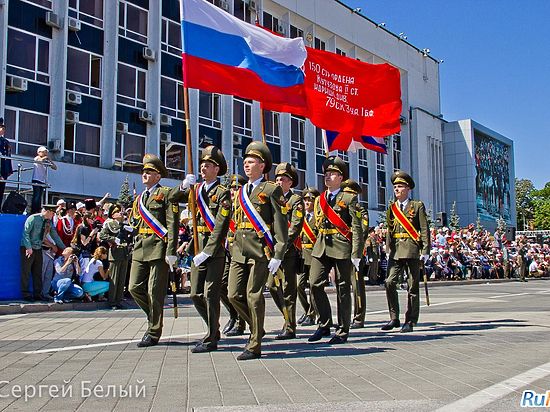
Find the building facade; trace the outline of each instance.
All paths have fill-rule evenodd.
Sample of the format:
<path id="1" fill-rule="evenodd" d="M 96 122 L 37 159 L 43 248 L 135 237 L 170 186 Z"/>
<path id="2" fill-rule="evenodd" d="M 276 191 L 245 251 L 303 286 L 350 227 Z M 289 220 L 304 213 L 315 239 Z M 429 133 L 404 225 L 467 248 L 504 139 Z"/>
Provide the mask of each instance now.
<path id="1" fill-rule="evenodd" d="M 181 66 L 181 40 L 179 0 L 3 0 L 0 4 L 0 115 L 6 119 L 6 137 L 12 142 L 14 157 L 33 158 L 39 145 L 47 145 L 60 167 L 49 174 L 51 199 L 61 196 L 68 198 L 101 197 L 106 191 L 116 197 L 126 176 L 141 189 L 139 172 L 143 153 L 157 153 L 166 162 L 171 179 L 164 184 L 174 184 L 186 174 L 185 115 Z M 414 196 L 423 199 L 433 214 L 446 209 L 443 140 L 443 122 L 440 109 L 439 62 L 431 57 L 427 49 L 420 49 L 407 42 L 405 35 L 397 35 L 339 2 L 330 0 L 211 0 L 215 4 L 247 22 L 260 24 L 285 36 L 303 37 L 307 46 L 330 51 L 369 63 L 388 63 L 400 69 L 403 107 L 401 133 L 387 138 L 388 155 L 363 150 L 339 154 L 350 163 L 350 173 L 363 187 L 362 201 L 368 208 L 374 224 L 392 194 L 390 177 L 394 169 L 400 168 L 411 173 L 417 183 Z M 242 172 L 242 154 L 249 141 L 261 139 L 262 128 L 260 104 L 254 101 L 190 89 L 189 124 L 194 152 L 195 170 L 200 148 L 208 144 L 220 145 L 229 160 L 230 171 Z M 322 188 L 321 167 L 325 154 L 321 131 L 307 119 L 287 113 L 264 112 L 265 134 L 275 162 L 292 161 L 300 173 L 299 189 L 307 185 Z M 31 181 L 27 171 L 21 179 Z"/>

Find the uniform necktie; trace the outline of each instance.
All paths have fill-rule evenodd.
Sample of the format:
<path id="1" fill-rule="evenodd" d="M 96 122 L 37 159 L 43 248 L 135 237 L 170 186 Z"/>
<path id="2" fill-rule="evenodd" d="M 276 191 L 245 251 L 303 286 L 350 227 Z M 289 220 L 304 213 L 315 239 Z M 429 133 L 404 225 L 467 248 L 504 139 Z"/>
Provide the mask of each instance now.
<path id="1" fill-rule="evenodd" d="M 149 197 L 149 193 L 150 194 L 148 190 L 145 190 L 142 196 L 143 196 L 143 203 L 145 204 L 147 201 Z"/>
<path id="2" fill-rule="evenodd" d="M 247 194 L 250 198 L 251 193 L 253 189 L 253 187 L 251 183 L 248 183 L 247 190 Z"/>
<path id="3" fill-rule="evenodd" d="M 400 208 L 403 213 L 404 210 L 404 204 L 402 203 L 400 203 Z"/>

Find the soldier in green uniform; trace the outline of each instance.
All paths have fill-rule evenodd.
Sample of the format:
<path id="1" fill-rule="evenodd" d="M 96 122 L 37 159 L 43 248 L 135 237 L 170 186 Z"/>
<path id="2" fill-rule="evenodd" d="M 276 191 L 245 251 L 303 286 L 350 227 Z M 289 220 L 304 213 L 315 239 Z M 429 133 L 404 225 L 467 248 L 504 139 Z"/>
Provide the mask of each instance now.
<path id="1" fill-rule="evenodd" d="M 348 166 L 343 160 L 336 156 L 330 156 L 324 161 L 323 168 L 327 190 L 316 199 L 314 212 L 316 224 L 319 234 L 313 249 L 310 273 L 310 283 L 314 304 L 319 316 L 319 327 L 316 331 L 307 341 L 316 342 L 329 335 L 332 322 L 330 303 L 324 289 L 327 282 L 330 270 L 334 267 L 336 276 L 339 327 L 328 343 L 333 344 L 339 344 L 347 342 L 351 320 L 351 281 L 354 270 L 359 270 L 363 241 L 361 222 L 362 213 L 357 204 L 357 195 L 341 191 L 341 183 L 348 178 Z"/>
<path id="2" fill-rule="evenodd" d="M 366 295 L 364 273 L 364 267 L 365 263 L 364 256 L 364 247 L 362 248 L 363 254 L 359 268 L 352 277 L 352 285 L 354 297 L 354 308 L 353 319 L 350 328 L 353 329 L 363 328 L 364 326 L 366 311 Z M 348 179 L 342 183 L 342 190 L 359 196 L 362 191 L 361 187 L 354 179 Z M 364 246 L 369 227 L 368 211 L 358 204 L 357 207 L 361 212 L 361 224 L 364 237 L 362 242 Z"/>
<path id="3" fill-rule="evenodd" d="M 309 278 L 312 256 L 313 247 L 318 235 L 318 231 L 315 224 L 314 211 L 314 207 L 315 199 L 320 195 L 319 191 L 314 188 L 307 188 L 303 193 L 304 206 L 305 210 L 304 222 L 301 236 L 303 267 L 303 272 L 298 275 L 298 298 L 304 311 L 302 316 L 297 323 L 303 326 L 313 326 L 317 317 L 311 294 L 309 300 L 305 289 L 309 287 Z"/>
<path id="4" fill-rule="evenodd" d="M 163 306 L 168 287 L 168 275 L 169 267 L 174 265 L 177 259 L 176 254 L 178 237 L 179 201 L 183 200 L 182 191 L 194 183 L 194 176 L 188 175 L 179 187 L 172 188 L 164 187 L 159 184 L 160 179 L 169 175 L 162 161 L 156 156 L 151 154 L 145 154 L 143 162 L 142 182 L 146 188 L 134 201 L 132 211 L 132 224 L 137 230 L 132 256 L 132 260 L 129 284 L 129 290 L 135 301 L 146 314 L 148 321 L 148 329 L 137 347 L 147 347 L 156 345 L 161 337 L 163 322 Z"/>
<path id="5" fill-rule="evenodd" d="M 217 350 L 217 343 L 220 337 L 219 325 L 220 309 L 220 292 L 225 260 L 225 250 L 224 245 L 229 226 L 231 210 L 231 202 L 229 189 L 221 184 L 218 178 L 227 172 L 227 163 L 221 150 L 214 146 L 209 146 L 204 149 L 200 158 L 200 172 L 203 182 L 184 191 L 184 197 L 195 196 L 195 202 L 197 210 L 198 253 L 194 256 L 191 271 L 191 292 L 190 296 L 198 312 L 207 325 L 208 331 L 206 335 L 191 351 L 195 353 L 202 353 Z M 193 253 L 194 249 L 193 240 L 188 245 L 189 252 Z"/>
<path id="6" fill-rule="evenodd" d="M 228 295 L 231 302 L 241 317 L 250 325 L 251 333 L 250 338 L 242 354 L 237 357 L 238 360 L 255 359 L 261 357 L 261 340 L 264 335 L 265 301 L 262 293 L 269 274 L 274 274 L 278 271 L 286 250 L 288 231 L 288 222 L 283 209 L 285 203 L 281 187 L 264 179 L 264 174 L 268 173 L 272 165 L 272 157 L 267 145 L 258 141 L 254 141 L 246 147 L 243 163 L 245 172 L 249 182 L 241 188 L 234 201 L 234 218 L 236 226 L 235 239 L 231 250 L 232 256 L 229 278 Z"/>
<path id="7" fill-rule="evenodd" d="M 380 254 L 380 247 L 378 239 L 379 239 L 374 227 L 370 227 L 368 231 L 368 236 L 365 243 L 366 254 L 366 258 L 368 262 L 368 283 L 372 285 L 378 285 L 378 274 Z"/>
<path id="8" fill-rule="evenodd" d="M 394 187 L 395 201 L 390 202 L 387 213 L 387 222 L 388 228 L 386 242 L 388 254 L 388 275 L 386 281 L 386 292 L 391 320 L 381 328 L 386 331 L 400 326 L 399 315 L 399 302 L 397 288 L 398 283 L 406 268 L 408 273 L 408 289 L 407 310 L 405 316 L 405 322 L 400 332 L 412 332 L 418 320 L 420 306 L 419 302 L 420 260 L 426 260 L 430 252 L 430 235 L 426 212 L 423 202 L 409 199 L 410 190 L 414 189 L 415 183 L 411 176 L 400 170 L 396 170 L 390 178 Z"/>
<path id="9" fill-rule="evenodd" d="M 227 235 L 225 261 L 224 271 L 222 279 L 221 290 L 221 301 L 229 313 L 230 317 L 222 332 L 227 336 L 239 336 L 244 334 L 245 326 L 246 326 L 245 322 L 238 314 L 238 313 L 229 300 L 228 295 L 228 285 L 229 271 L 231 260 L 231 247 L 233 243 L 236 229 L 235 222 L 232 217 L 229 226 L 229 230 Z M 230 189 L 231 199 L 233 203 L 238 190 L 248 181 L 244 177 L 238 174 L 233 174 L 230 179 Z"/>
<path id="10" fill-rule="evenodd" d="M 117 204 L 110 204 L 108 211 L 108 218 L 104 223 L 98 236 L 101 241 L 105 241 L 109 243 L 109 253 L 108 257 L 109 261 L 109 303 L 113 309 L 124 309 L 121 304 L 126 280 L 127 271 L 129 256 L 129 245 L 131 241 L 131 234 L 134 229 L 130 226 L 125 226 L 123 222 L 122 206 Z"/>
<path id="11" fill-rule="evenodd" d="M 296 311 L 297 289 L 297 272 L 300 262 L 301 256 L 301 246 L 300 237 L 302 229 L 304 217 L 303 213 L 304 209 L 303 201 L 301 196 L 291 190 L 298 185 L 298 174 L 295 167 L 291 164 L 286 162 L 281 162 L 277 167 L 275 171 L 276 184 L 282 188 L 284 199 L 286 203 L 283 207 L 288 221 L 288 236 L 286 250 L 281 267 L 284 275 L 283 284 L 284 301 L 280 301 L 275 284 L 274 276 L 270 274 L 268 281 L 268 287 L 273 298 L 282 314 L 285 306 L 289 318 L 280 334 L 274 338 L 278 340 L 296 339 Z"/>

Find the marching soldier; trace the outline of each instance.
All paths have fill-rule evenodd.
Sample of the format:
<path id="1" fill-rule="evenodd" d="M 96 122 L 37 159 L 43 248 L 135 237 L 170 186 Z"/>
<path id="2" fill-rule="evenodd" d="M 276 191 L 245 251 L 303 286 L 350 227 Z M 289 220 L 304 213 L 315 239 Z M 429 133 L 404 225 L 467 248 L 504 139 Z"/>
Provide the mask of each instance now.
<path id="1" fill-rule="evenodd" d="M 203 150 L 199 161 L 200 171 L 202 182 L 184 191 L 184 199 L 194 195 L 197 208 L 198 255 L 194 256 L 191 271 L 191 292 L 190 296 L 196 309 L 207 325 L 208 331 L 206 335 L 191 351 L 195 353 L 202 353 L 217 350 L 217 343 L 220 337 L 219 327 L 220 305 L 220 292 L 225 260 L 225 252 L 224 245 L 229 225 L 231 210 L 231 202 L 229 189 L 221 184 L 218 178 L 227 172 L 227 164 L 221 149 L 211 145 Z M 194 251 L 193 240 L 188 245 L 188 251 Z"/>
<path id="2" fill-rule="evenodd" d="M 350 327 L 352 329 L 364 328 L 366 309 L 366 295 L 364 273 L 364 267 L 365 263 L 363 254 L 359 267 L 352 277 L 352 285 L 354 296 L 354 309 L 353 320 Z M 361 187 L 354 179 L 348 179 L 342 183 L 342 191 L 355 194 L 359 196 L 362 191 Z M 361 212 L 361 223 L 363 234 L 362 246 L 363 244 L 364 246 L 369 227 L 368 211 L 358 204 L 357 207 Z"/>
<path id="3" fill-rule="evenodd" d="M 230 317 L 222 332 L 227 336 L 239 336 L 244 334 L 245 326 L 245 322 L 238 314 L 238 313 L 229 300 L 228 295 L 228 282 L 231 259 L 231 247 L 234 241 L 236 228 L 234 219 L 231 218 L 229 226 L 229 230 L 227 235 L 225 261 L 224 271 L 222 279 L 221 290 L 221 301 L 229 313 Z M 235 197 L 240 187 L 242 187 L 247 181 L 242 175 L 235 174 L 231 175 L 230 188 L 230 193 L 232 202 L 235 202 Z"/>
<path id="4" fill-rule="evenodd" d="M 276 184 L 282 188 L 285 204 L 283 208 L 288 220 L 288 235 L 286 251 L 281 267 L 284 275 L 283 286 L 283 295 L 284 301 L 281 301 L 277 292 L 273 275 L 270 275 L 268 279 L 268 287 L 273 298 L 282 314 L 285 306 L 288 314 L 288 320 L 280 334 L 274 338 L 278 340 L 296 339 L 296 310 L 297 288 L 297 273 L 301 257 L 301 234 L 304 217 L 303 213 L 304 207 L 301 196 L 291 190 L 298 185 L 298 174 L 295 167 L 291 163 L 283 162 L 278 165 L 275 172 Z"/>
<path id="5" fill-rule="evenodd" d="M 115 204 L 110 204 L 108 211 L 108 218 L 104 223 L 98 236 L 101 241 L 105 241 L 109 243 L 109 253 L 108 257 L 109 261 L 109 303 L 113 309 L 123 309 L 121 305 L 126 279 L 129 256 L 129 249 L 132 239 L 133 228 L 128 225 L 125 226 L 123 222 L 124 218 L 121 205 Z"/>
<path id="6" fill-rule="evenodd" d="M 368 274 L 369 284 L 374 285 L 378 284 L 378 272 L 380 256 L 380 247 L 378 239 L 379 239 L 374 227 L 370 227 L 368 231 L 368 235 L 367 239 L 365 243 L 366 254 L 366 258 L 368 262 Z"/>
<path id="7" fill-rule="evenodd" d="M 317 315 L 313 304 L 313 300 L 311 294 L 309 300 L 305 289 L 309 286 L 309 278 L 312 256 L 312 250 L 317 238 L 318 232 L 315 222 L 314 213 L 314 206 L 315 200 L 320 194 L 315 188 L 309 188 L 303 191 L 303 196 L 305 211 L 304 222 L 301 236 L 303 267 L 303 272 L 298 275 L 297 295 L 304 311 L 304 313 L 297 323 L 303 326 L 314 326 Z"/>
<path id="8" fill-rule="evenodd" d="M 182 189 L 188 188 L 195 180 L 193 175 L 188 175 L 181 185 L 175 188 L 164 187 L 159 184 L 160 178 L 167 177 L 168 173 L 162 161 L 156 156 L 152 154 L 146 154 L 143 159 L 143 166 L 142 179 L 145 189 L 134 201 L 132 211 L 132 224 L 137 230 L 132 256 L 132 260 L 129 284 L 129 290 L 135 301 L 148 317 L 148 329 L 137 347 L 147 347 L 156 345 L 161 337 L 163 322 L 163 306 L 168 287 L 168 272 L 177 260 L 176 253 L 178 237 L 179 202 L 182 198 Z"/>
<path id="9" fill-rule="evenodd" d="M 236 225 L 235 239 L 231 250 L 232 256 L 229 277 L 228 295 L 231 302 L 241 317 L 250 325 L 251 333 L 250 338 L 242 354 L 237 357 L 238 360 L 255 359 L 261 357 L 261 340 L 264 335 L 265 301 L 262 293 L 269 274 L 275 274 L 279 269 L 286 250 L 288 231 L 288 224 L 283 207 L 285 203 L 281 187 L 265 180 L 263 176 L 268 173 L 272 165 L 271 153 L 265 143 L 254 141 L 245 149 L 244 162 L 244 170 L 249 182 L 240 189 L 234 203 L 234 218 Z"/>
<path id="10" fill-rule="evenodd" d="M 397 288 L 398 282 L 406 268 L 408 273 L 408 289 L 407 310 L 405 316 L 405 323 L 401 329 L 404 333 L 413 331 L 413 326 L 417 323 L 419 315 L 419 285 L 421 274 L 420 260 L 426 260 L 430 252 L 430 235 L 426 212 L 423 202 L 409 199 L 410 190 L 414 189 L 415 183 L 411 176 L 399 169 L 393 173 L 391 180 L 394 187 L 395 201 L 390 202 L 387 213 L 387 222 L 388 228 L 386 242 L 388 253 L 388 275 L 386 281 L 386 292 L 391 320 L 381 328 L 384 332 L 400 326 L 399 315 L 399 304 Z"/>
<path id="11" fill-rule="evenodd" d="M 324 161 L 323 168 L 327 190 L 316 199 L 315 206 L 315 219 L 319 233 L 312 252 L 312 259 L 310 271 L 310 283 L 314 304 L 319 316 L 319 328 L 307 341 L 315 342 L 330 334 L 330 329 L 332 322 L 330 303 L 324 288 L 328 280 L 328 275 L 331 269 L 335 269 L 336 277 L 339 327 L 328 343 L 333 344 L 345 343 L 348 337 L 351 319 L 351 281 L 354 270 L 359 270 L 363 241 L 361 222 L 362 213 L 357 204 L 357 195 L 341 191 L 341 183 L 348 178 L 348 166 L 343 160 L 336 156 L 330 156 Z"/>

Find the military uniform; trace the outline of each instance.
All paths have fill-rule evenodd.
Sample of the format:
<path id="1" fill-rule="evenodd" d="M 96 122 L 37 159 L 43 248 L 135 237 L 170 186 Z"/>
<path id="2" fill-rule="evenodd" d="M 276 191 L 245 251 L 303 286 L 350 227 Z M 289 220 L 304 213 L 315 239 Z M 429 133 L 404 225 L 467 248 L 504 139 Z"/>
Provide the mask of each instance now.
<path id="1" fill-rule="evenodd" d="M 165 236 L 158 235 L 146 222 L 142 217 L 139 211 L 139 196 L 134 202 L 132 210 L 132 224 L 137 230 L 132 256 L 129 286 L 129 291 L 140 308 L 146 313 L 148 321 L 148 330 L 139 346 L 151 346 L 157 343 L 161 336 L 163 323 L 163 306 L 168 287 L 168 277 L 169 267 L 166 261 L 166 256 L 175 256 L 177 247 L 179 219 L 179 209 L 178 202 L 183 200 L 183 193 L 179 187 L 173 188 L 164 187 L 158 184 L 149 190 L 145 190 L 142 194 L 144 206 L 149 212 L 167 231 Z M 167 177 L 166 169 L 159 158 L 153 155 L 146 154 L 143 163 L 144 171 L 148 169 L 160 173 L 161 177 Z"/>
<path id="2" fill-rule="evenodd" d="M 409 233 L 398 219 L 392 207 L 395 202 L 390 202 L 387 213 L 387 222 L 388 228 L 387 232 L 386 245 L 388 253 L 388 275 L 386 281 L 386 291 L 391 321 L 382 329 L 389 330 L 399 325 L 399 302 L 397 288 L 400 279 L 403 275 L 405 269 L 407 269 L 408 277 L 407 310 L 405 316 L 405 323 L 402 329 L 403 332 L 411 332 L 413 326 L 418 322 L 419 312 L 419 305 L 420 257 L 430 253 L 430 234 L 424 202 L 408 199 L 402 204 L 395 200 L 396 205 L 414 228 L 419 235 L 418 240 L 413 239 Z M 399 183 L 406 184 L 410 189 L 414 189 L 414 181 L 409 175 L 399 170 L 392 175 L 391 180 L 394 185 Z"/>
<path id="3" fill-rule="evenodd" d="M 366 295 L 364 273 L 365 260 L 364 259 L 364 246 L 363 247 L 363 254 L 359 269 L 352 277 L 352 285 L 354 296 L 354 310 L 351 328 L 361 328 L 364 326 L 366 311 Z M 365 239 L 368 233 L 369 224 L 368 211 L 358 204 L 357 208 L 361 213 L 361 224 L 363 236 L 362 245 L 365 244 Z M 359 184 L 352 179 L 348 179 L 342 183 L 342 190 L 345 192 L 353 193 L 359 196 L 361 194 L 362 190 Z"/>
<path id="4" fill-rule="evenodd" d="M 302 197 L 290 190 L 284 196 L 285 205 L 283 206 L 283 210 L 286 215 L 288 223 L 288 236 L 285 255 L 281 267 L 284 277 L 282 281 L 283 287 L 283 302 L 279 297 L 275 283 L 274 276 L 270 274 L 268 278 L 268 285 L 271 295 L 282 314 L 285 306 L 288 314 L 288 322 L 286 322 L 281 334 L 279 334 L 275 339 L 288 339 L 295 338 L 296 330 L 296 311 L 297 289 L 297 274 L 300 263 L 301 256 L 301 234 L 304 217 L 303 213 L 304 207 Z M 284 175 L 292 179 L 292 187 L 296 187 L 298 183 L 298 175 L 294 166 L 289 163 L 283 162 L 278 165 L 275 172 L 275 177 Z"/>
<path id="5" fill-rule="evenodd" d="M 100 240 L 108 242 L 109 246 L 109 297 L 109 305 L 116 307 L 120 307 L 122 301 L 128 266 L 129 254 L 129 248 L 131 240 L 131 233 L 122 222 L 113 218 L 114 214 L 122 212 L 122 206 L 113 203 L 108 210 L 108 218 L 104 223 L 101 230 L 98 235 Z"/>
<path id="6" fill-rule="evenodd" d="M 365 242 L 366 258 L 368 262 L 368 276 L 370 284 L 378 284 L 378 274 L 380 255 L 380 249 L 378 241 L 376 237 L 374 238 L 369 234 Z M 374 229 L 371 230 L 374 232 Z"/>
<path id="7" fill-rule="evenodd" d="M 305 289 L 309 287 L 309 278 L 314 241 L 318 235 L 318 231 L 315 222 L 314 213 L 305 211 L 304 214 L 304 223 L 301 235 L 303 270 L 298 276 L 297 295 L 303 309 L 304 314 L 297 323 L 307 326 L 313 325 L 317 316 L 311 294 L 308 302 L 308 296 Z M 303 199 L 309 198 L 314 202 L 320 193 L 315 189 L 309 188 L 304 191 Z M 307 232 L 311 232 L 312 240 Z"/>
<path id="8" fill-rule="evenodd" d="M 315 201 L 315 214 L 316 226 L 319 232 L 316 243 L 313 248 L 310 275 L 310 285 L 314 303 L 319 316 L 319 329 L 308 340 L 312 342 L 319 340 L 323 336 L 329 336 L 332 319 L 330 303 L 324 289 L 331 269 L 335 269 L 336 279 L 339 328 L 329 343 L 344 343 L 348 338 L 351 319 L 351 279 L 355 270 L 351 259 L 361 259 L 362 243 L 361 211 L 357 206 L 357 195 L 339 190 L 335 195 L 327 191 L 323 192 Z M 321 209 L 321 199 L 322 195 L 335 213 L 345 224 L 350 232 L 347 237 L 342 234 Z M 323 167 L 324 172 L 335 170 L 342 174 L 345 181 L 348 173 L 347 165 L 340 158 L 332 156 L 325 160 Z"/>
<path id="9" fill-rule="evenodd" d="M 206 259 L 196 267 L 195 261 L 191 267 L 191 291 L 190 296 L 198 312 L 205 322 L 208 328 L 208 332 L 202 340 L 192 351 L 196 353 L 216 350 L 220 334 L 219 329 L 220 305 L 220 292 L 225 260 L 225 250 L 224 245 L 228 230 L 231 212 L 231 202 L 229 189 L 217 180 L 207 186 L 205 182 L 197 185 L 192 190 L 185 191 L 185 197 L 194 196 L 197 207 L 197 237 L 198 245 L 197 252 L 205 254 Z M 224 175 L 227 170 L 227 165 L 221 150 L 214 146 L 209 146 L 202 151 L 200 163 L 208 161 L 219 167 L 218 176 Z M 209 210 L 211 215 L 201 213 L 199 205 L 201 201 L 197 190 L 204 202 L 203 206 Z M 189 252 L 193 253 L 194 247 L 193 240 L 188 245 Z M 213 222 L 207 222 L 205 216 L 210 216 L 216 220 Z M 211 228 L 208 223 L 215 223 Z"/>
<path id="10" fill-rule="evenodd" d="M 229 276 L 228 295 L 231 302 L 241 317 L 250 325 L 251 335 L 243 353 L 237 359 L 242 360 L 257 358 L 261 355 L 261 340 L 264 334 L 265 303 L 263 292 L 269 273 L 268 265 L 270 261 L 267 255 L 282 262 L 286 249 L 288 233 L 288 226 L 286 217 L 283 213 L 284 202 L 282 189 L 274 183 L 261 179 L 254 188 L 251 181 L 241 188 L 240 192 L 244 190 L 252 190 L 248 197 L 255 211 L 268 226 L 273 238 L 273 250 L 266 249 L 266 240 L 264 234 L 256 231 L 242 208 L 237 195 L 234 204 L 234 218 L 236 226 L 235 239 L 231 248 L 232 258 Z M 272 163 L 271 154 L 267 146 L 261 142 L 253 141 L 247 148 L 245 152 L 245 159 L 249 156 L 253 156 L 259 159 L 265 164 L 264 174 L 268 173 Z"/>

